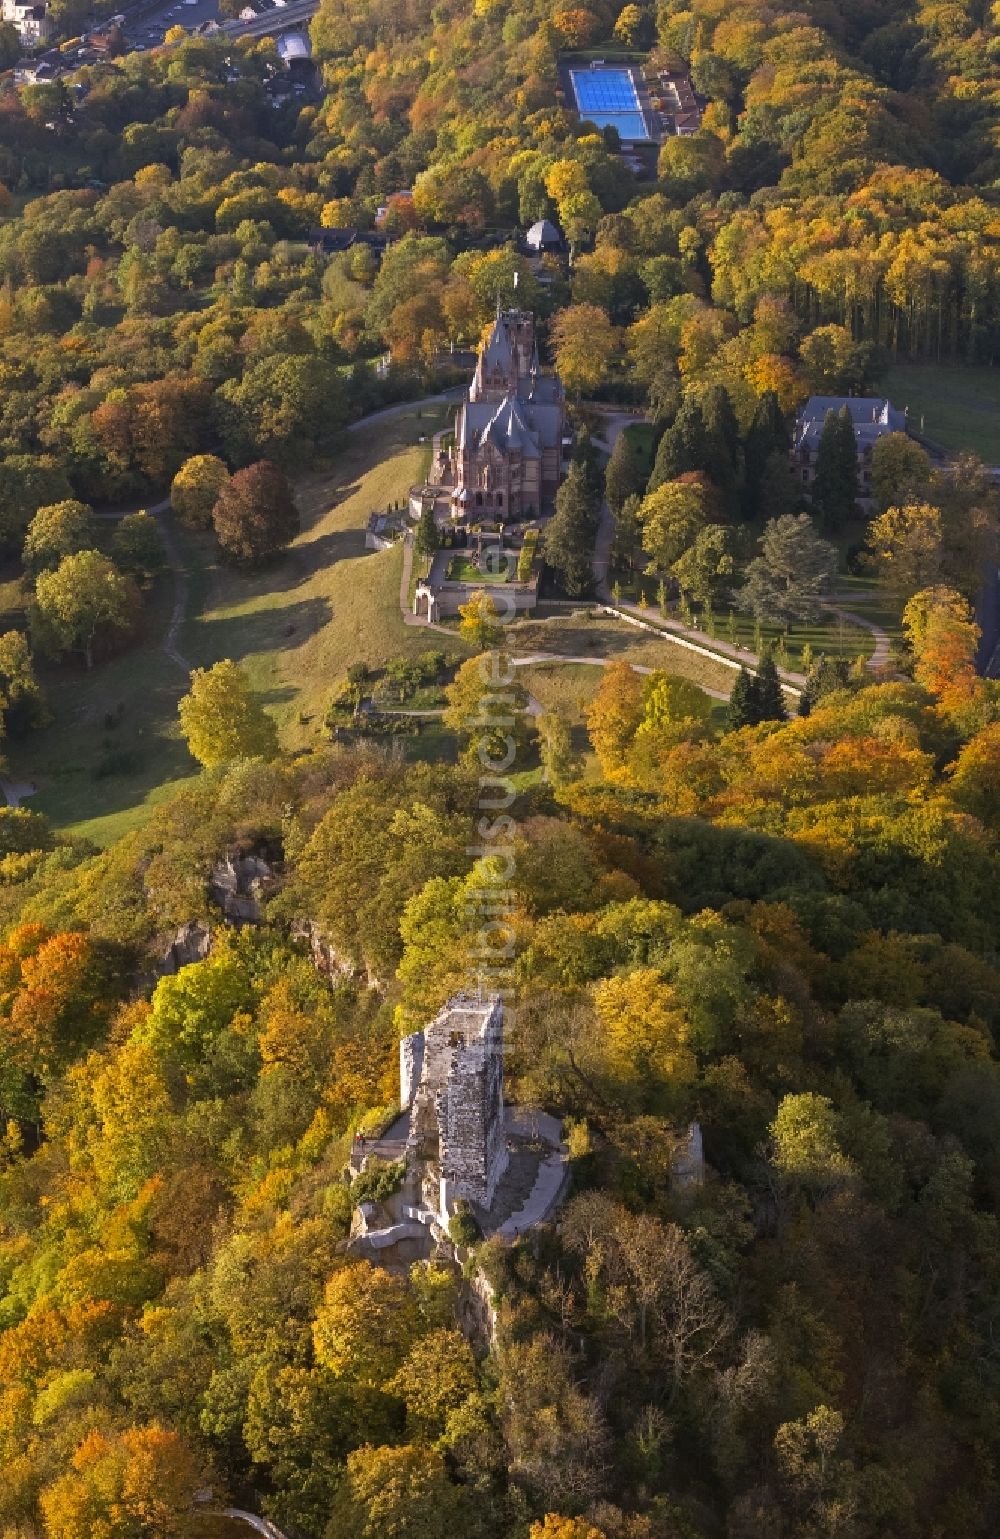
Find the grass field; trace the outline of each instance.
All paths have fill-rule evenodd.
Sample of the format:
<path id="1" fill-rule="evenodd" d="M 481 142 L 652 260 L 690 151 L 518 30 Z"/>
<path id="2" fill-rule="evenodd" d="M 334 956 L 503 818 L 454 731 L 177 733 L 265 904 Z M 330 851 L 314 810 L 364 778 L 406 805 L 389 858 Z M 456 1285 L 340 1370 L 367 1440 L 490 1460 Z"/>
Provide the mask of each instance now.
<path id="1" fill-rule="evenodd" d="M 891 368 L 879 387 L 898 408 L 909 407 L 909 427 L 949 451 L 972 450 L 990 465 L 1000 465 L 1000 369 L 987 366 L 905 364 Z"/>
<path id="2" fill-rule="evenodd" d="M 507 637 L 512 651 L 519 654 L 542 651 L 578 657 L 619 658 L 641 666 L 656 668 L 689 679 L 712 694 L 729 696 L 735 674 L 735 670 L 665 638 L 661 640 L 611 617 L 579 618 L 574 615 L 564 618 L 519 622 L 508 628 Z M 550 669 L 553 674 L 571 671 L 575 674 L 579 666 L 589 673 L 590 665 L 553 665 L 538 665 Z M 600 674 L 594 669 L 594 690 L 599 686 Z"/>
<path id="3" fill-rule="evenodd" d="M 350 437 L 331 469 L 302 478 L 297 487 L 303 529 L 286 555 L 268 568 L 252 574 L 217 566 L 207 542 L 181 537 L 189 584 L 187 615 L 178 639 L 179 651 L 196 667 L 229 657 L 242 663 L 276 717 L 284 745 L 293 749 L 321 739 L 323 715 L 334 687 L 351 663 L 363 659 L 376 667 L 394 656 L 417 654 L 441 645 L 440 635 L 406 626 L 398 610 L 403 548 L 366 553 L 363 534 L 369 513 L 402 500 L 426 468 L 428 448 L 418 442 L 446 421 L 445 412 L 424 410 L 419 418 L 415 408 Z M 151 808 L 197 771 L 177 728 L 177 703 L 188 686 L 188 676 L 160 650 L 173 604 L 173 582 L 168 576 L 146 599 L 141 641 L 117 659 L 99 665 L 88 675 L 74 664 L 44 671 L 43 681 L 53 713 L 53 725 L 21 743 L 6 743 L 11 776 L 39 785 L 30 805 L 48 814 L 57 826 L 107 844 L 144 820 Z M 9 609 L 15 591 L 4 582 L 0 598 Z"/>

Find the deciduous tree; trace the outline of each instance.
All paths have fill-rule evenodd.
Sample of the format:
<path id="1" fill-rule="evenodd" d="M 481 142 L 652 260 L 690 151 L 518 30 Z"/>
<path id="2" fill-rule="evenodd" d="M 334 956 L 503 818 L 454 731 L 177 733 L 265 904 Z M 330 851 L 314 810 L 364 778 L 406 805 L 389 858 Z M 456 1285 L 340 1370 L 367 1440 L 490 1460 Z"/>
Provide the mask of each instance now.
<path id="1" fill-rule="evenodd" d="M 277 731 L 274 723 L 254 696 L 244 672 L 232 660 L 225 660 L 208 669 L 197 669 L 192 673 L 190 690 L 179 703 L 178 711 L 182 729 L 193 757 L 208 768 L 239 758 L 273 758 L 278 750 Z"/>
<path id="2" fill-rule="evenodd" d="M 290 486 L 283 472 L 270 461 L 262 460 L 239 471 L 223 486 L 213 507 L 212 520 L 222 553 L 238 562 L 257 563 L 275 555 L 289 544 L 299 529 L 299 517 Z"/>
<path id="3" fill-rule="evenodd" d="M 33 637 L 40 649 L 58 657 L 69 651 L 81 651 L 88 669 L 93 666 L 95 647 L 126 634 L 134 622 L 137 600 L 134 584 L 113 562 L 94 550 L 86 550 L 65 557 L 54 571 L 44 571 L 39 576 L 30 618 Z"/>
<path id="4" fill-rule="evenodd" d="M 185 524 L 194 529 L 209 529 L 212 523 L 212 511 L 222 490 L 229 480 L 229 472 L 224 462 L 215 455 L 206 454 L 191 457 L 180 467 L 171 484 L 170 498 L 173 509 Z"/>
<path id="5" fill-rule="evenodd" d="M 28 526 L 23 549 L 23 563 L 29 576 L 35 578 L 43 571 L 54 570 L 64 557 L 94 547 L 95 527 L 91 508 L 83 503 L 72 499 L 39 508 Z"/>

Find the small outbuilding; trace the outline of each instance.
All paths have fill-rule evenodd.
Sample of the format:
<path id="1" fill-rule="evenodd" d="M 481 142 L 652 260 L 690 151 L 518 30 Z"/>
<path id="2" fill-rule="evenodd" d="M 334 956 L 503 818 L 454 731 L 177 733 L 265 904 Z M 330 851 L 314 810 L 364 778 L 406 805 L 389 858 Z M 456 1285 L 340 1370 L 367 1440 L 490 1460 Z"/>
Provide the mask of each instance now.
<path id="1" fill-rule="evenodd" d="M 525 236 L 525 245 L 533 254 L 543 254 L 547 252 L 558 252 L 564 249 L 564 238 L 556 226 L 549 219 L 541 219 L 531 226 Z"/>

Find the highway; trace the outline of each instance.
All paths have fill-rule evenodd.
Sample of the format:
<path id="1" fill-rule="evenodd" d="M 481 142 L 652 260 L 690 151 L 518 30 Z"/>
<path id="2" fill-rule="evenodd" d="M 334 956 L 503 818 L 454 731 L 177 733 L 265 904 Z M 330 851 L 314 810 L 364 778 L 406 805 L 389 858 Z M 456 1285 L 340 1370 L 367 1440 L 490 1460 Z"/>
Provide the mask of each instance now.
<path id="1" fill-rule="evenodd" d="M 166 32 L 173 26 L 179 25 L 191 33 L 207 22 L 219 22 L 219 33 L 231 38 L 276 36 L 287 31 L 301 28 L 305 32 L 309 21 L 319 8 L 319 0 L 289 0 L 288 5 L 272 7 L 250 21 L 231 20 L 220 22 L 218 0 L 165 0 L 163 5 L 127 22 L 125 29 L 127 45 L 130 51 L 147 49 L 161 45 Z"/>
<path id="2" fill-rule="evenodd" d="M 282 32 L 298 28 L 309 21 L 319 9 L 319 0 L 292 0 L 284 6 L 267 11 L 252 21 L 243 22 L 236 20 L 223 23 L 220 30 L 232 37 L 249 36 L 254 37 L 275 36 Z"/>

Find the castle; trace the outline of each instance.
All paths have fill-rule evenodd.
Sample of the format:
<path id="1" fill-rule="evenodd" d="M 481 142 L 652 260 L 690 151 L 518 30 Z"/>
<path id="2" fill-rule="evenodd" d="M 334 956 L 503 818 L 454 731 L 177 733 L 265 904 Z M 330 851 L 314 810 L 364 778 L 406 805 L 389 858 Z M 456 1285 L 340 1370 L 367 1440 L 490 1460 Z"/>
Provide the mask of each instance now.
<path id="1" fill-rule="evenodd" d="M 473 380 L 457 416 L 454 445 L 450 457 L 451 511 L 455 519 L 491 518 L 503 523 L 537 517 L 552 504 L 560 480 L 565 428 L 565 396 L 557 375 L 541 373 L 532 314 L 516 309 L 504 311 L 499 306 L 489 337 L 480 351 Z"/>

